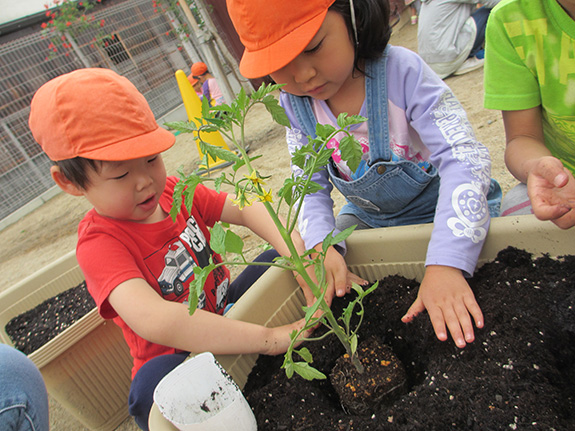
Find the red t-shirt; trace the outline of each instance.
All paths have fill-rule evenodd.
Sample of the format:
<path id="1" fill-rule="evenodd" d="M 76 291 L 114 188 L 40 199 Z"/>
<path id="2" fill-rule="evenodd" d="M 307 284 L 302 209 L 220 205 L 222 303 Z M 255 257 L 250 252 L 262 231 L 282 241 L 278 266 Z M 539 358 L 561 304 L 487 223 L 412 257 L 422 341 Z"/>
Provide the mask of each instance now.
<path id="1" fill-rule="evenodd" d="M 109 293 L 122 282 L 135 278 L 143 278 L 160 295 L 167 301 L 185 302 L 188 298 L 188 286 L 193 277 L 193 266 L 206 266 L 211 255 L 215 262 L 221 262 L 221 257 L 213 252 L 209 246 L 210 233 L 207 229 L 220 219 L 226 197 L 226 193 L 218 193 L 199 184 L 194 195 L 193 204 L 190 215 L 184 205 L 174 224 L 170 216 L 157 223 L 147 224 L 113 219 L 99 215 L 94 209 L 89 211 L 79 225 L 78 231 L 77 258 L 85 277 L 88 289 L 94 299 L 103 318 L 114 320 L 122 329 L 134 360 L 132 377 L 144 363 L 158 355 L 176 353 L 176 349 L 152 343 L 138 336 L 118 315 L 108 302 Z M 225 308 L 230 278 L 228 268 L 220 267 L 211 273 L 206 282 L 197 308 L 221 314 Z M 159 203 L 168 214 L 171 208 L 173 191 L 178 178 L 168 177 L 166 187 Z"/>

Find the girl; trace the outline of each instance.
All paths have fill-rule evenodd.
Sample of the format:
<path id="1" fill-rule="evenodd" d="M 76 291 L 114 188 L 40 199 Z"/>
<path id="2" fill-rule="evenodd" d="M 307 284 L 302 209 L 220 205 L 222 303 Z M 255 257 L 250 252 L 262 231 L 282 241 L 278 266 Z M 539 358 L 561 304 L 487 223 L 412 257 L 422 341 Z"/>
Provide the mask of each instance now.
<path id="1" fill-rule="evenodd" d="M 339 113 L 359 114 L 368 118 L 368 122 L 350 128 L 362 145 L 364 154 L 361 166 L 353 173 L 338 156 L 338 137 L 328 144 L 335 149 L 330 164 L 312 178 L 325 188 L 306 197 L 300 221 L 300 229 L 307 248 L 320 247 L 324 237 L 334 229 L 341 230 L 353 225 L 363 228 L 372 228 L 434 222 L 434 227 L 428 248 L 425 273 L 416 300 L 401 320 L 408 322 L 426 309 L 439 340 L 446 340 L 448 329 L 457 347 L 463 347 L 474 340 L 473 320 L 478 328 L 483 327 L 483 315 L 465 278 L 473 274 L 490 222 L 487 194 L 490 189 L 496 194 L 501 191 L 495 181 L 490 188 L 490 158 L 487 149 L 477 141 L 463 109 L 451 91 L 415 53 L 400 47 L 388 46 L 390 34 L 388 1 L 381 0 L 227 0 L 228 10 L 245 49 L 240 65 L 240 72 L 249 79 L 269 75 L 278 83 L 285 84 L 280 99 L 292 123 L 286 132 L 290 151 L 308 142 L 306 135 L 315 135 L 315 124 L 334 124 Z M 345 291 L 345 260 L 335 249 L 330 249 L 325 264 L 330 277 L 330 285 L 340 297 Z M 335 220 L 330 194 L 334 184 L 348 200 Z M 497 213 L 498 203 L 496 198 L 492 209 Z"/>

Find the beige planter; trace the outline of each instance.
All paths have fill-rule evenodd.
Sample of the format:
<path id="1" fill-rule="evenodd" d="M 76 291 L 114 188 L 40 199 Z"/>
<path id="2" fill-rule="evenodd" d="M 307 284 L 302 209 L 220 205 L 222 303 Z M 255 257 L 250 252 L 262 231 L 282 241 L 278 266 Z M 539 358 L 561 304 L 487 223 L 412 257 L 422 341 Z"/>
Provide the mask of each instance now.
<path id="1" fill-rule="evenodd" d="M 132 359 L 119 327 L 111 321 L 104 321 L 94 309 L 81 319 L 28 357 L 37 365 L 43 375 L 49 394 L 84 425 L 93 430 L 109 431 L 114 429 L 128 417 L 128 396 L 131 379 Z M 5 330 L 5 326 L 10 320 L 63 291 L 76 286 L 85 279 L 78 266 L 74 252 L 70 252 L 57 261 L 0 294 L 0 342 L 13 345 Z"/>
<path id="2" fill-rule="evenodd" d="M 348 251 L 346 260 L 350 269 L 355 273 L 372 282 L 390 275 L 397 274 L 410 278 L 422 280 L 427 248 L 433 225 L 421 225 L 357 231 L 347 239 Z M 494 259 L 499 251 L 510 245 L 538 255 L 546 253 L 553 257 L 575 253 L 575 229 L 561 230 L 551 223 L 539 221 L 531 215 L 493 219 L 489 233 L 480 257 L 479 265 Z M 303 316 L 301 308 L 305 300 L 291 274 L 272 268 L 244 295 L 228 313 L 228 317 L 271 326 L 276 326 L 289 323 Z M 245 355 L 225 356 L 219 355 L 217 359 L 242 389 L 245 384 L 248 376 L 257 359 L 257 355 Z M 149 423 L 151 431 L 178 430 L 162 416 L 155 404 L 150 414 Z"/>

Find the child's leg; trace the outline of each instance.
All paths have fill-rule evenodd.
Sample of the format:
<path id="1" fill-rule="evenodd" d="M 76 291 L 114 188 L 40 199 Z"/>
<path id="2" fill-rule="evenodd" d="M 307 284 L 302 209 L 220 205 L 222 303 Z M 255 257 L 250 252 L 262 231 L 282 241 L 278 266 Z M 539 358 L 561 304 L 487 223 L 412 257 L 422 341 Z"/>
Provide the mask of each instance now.
<path id="1" fill-rule="evenodd" d="M 533 214 L 532 208 L 527 191 L 527 185 L 520 183 L 504 195 L 501 205 L 501 216 L 518 215 Z"/>
<path id="2" fill-rule="evenodd" d="M 370 226 L 354 215 L 350 214 L 341 214 L 336 217 L 336 228 L 341 231 L 342 231 L 352 226 L 357 225 L 356 230 L 367 229 L 371 229 L 371 226 Z"/>
<path id="3" fill-rule="evenodd" d="M 230 285 L 228 292 L 228 304 L 234 304 L 253 284 L 270 266 L 249 266 L 244 270 L 238 276 Z M 264 252 L 257 257 L 253 262 L 272 262 L 274 258 L 278 257 L 279 255 L 275 249 L 271 249 Z"/>
<path id="4" fill-rule="evenodd" d="M 133 416 L 136 423 L 142 430 L 148 430 L 148 419 L 151 408 L 153 404 L 153 394 L 156 387 L 163 377 L 179 365 L 190 355 L 187 351 L 180 353 L 164 355 L 156 357 L 145 363 L 138 371 L 132 382 L 129 397 L 129 414 Z"/>
<path id="5" fill-rule="evenodd" d="M 469 57 L 473 57 L 483 48 L 485 40 L 485 30 L 487 22 L 491 9 L 484 7 L 482 7 L 473 12 L 471 16 L 474 20 L 476 25 L 477 31 L 473 47 L 472 48 Z"/>
<path id="6" fill-rule="evenodd" d="M 4 344 L 0 344 L 0 386 L 1 390 L 0 401 L 0 430 L 24 430 L 49 431 L 48 396 L 43 379 L 38 369 L 26 355 L 14 348 Z"/>

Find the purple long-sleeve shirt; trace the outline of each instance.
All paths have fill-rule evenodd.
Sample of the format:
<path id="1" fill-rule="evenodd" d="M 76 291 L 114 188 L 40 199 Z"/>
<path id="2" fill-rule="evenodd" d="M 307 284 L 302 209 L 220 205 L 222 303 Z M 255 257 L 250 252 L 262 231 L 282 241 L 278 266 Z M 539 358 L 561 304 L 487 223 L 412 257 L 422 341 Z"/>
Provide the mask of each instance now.
<path id="1" fill-rule="evenodd" d="M 388 111 L 390 145 L 394 156 L 411 160 L 415 162 L 428 161 L 437 168 L 441 179 L 432 235 L 428 247 L 426 265 L 443 265 L 458 268 L 468 275 L 473 274 L 490 222 L 486 196 L 490 183 L 491 160 L 487 148 L 477 140 L 463 108 L 447 85 L 432 71 L 418 55 L 404 48 L 390 46 L 388 51 L 387 70 Z M 330 194 L 333 188 L 326 170 L 313 177 L 325 189 L 307 197 L 300 217 L 300 231 L 308 249 L 322 241 L 335 227 L 333 204 Z M 287 129 L 286 137 L 290 153 L 296 148 L 307 143 L 307 138 L 300 129 L 286 94 L 282 94 L 280 101 L 287 113 L 292 127 Z M 335 124 L 336 119 L 324 101 L 313 100 L 313 109 L 319 122 Z M 352 126 L 351 131 L 361 137 L 361 142 L 368 145 L 365 126 Z M 365 102 L 359 114 L 367 117 Z M 297 174 L 299 168 L 293 166 Z"/>

